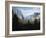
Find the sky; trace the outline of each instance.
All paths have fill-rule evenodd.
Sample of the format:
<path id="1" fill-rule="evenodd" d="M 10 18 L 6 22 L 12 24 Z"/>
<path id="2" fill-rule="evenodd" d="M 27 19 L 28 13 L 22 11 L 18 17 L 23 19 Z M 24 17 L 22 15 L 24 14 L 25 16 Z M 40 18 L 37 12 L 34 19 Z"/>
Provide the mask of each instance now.
<path id="1" fill-rule="evenodd" d="M 35 13 L 40 13 L 40 8 L 38 7 L 14 7 L 12 8 L 14 12 L 14 13 L 18 13 L 21 12 L 22 13 L 24 17 L 26 17 L 30 15 L 33 15 Z M 19 12 L 16 11 L 19 10 Z"/>

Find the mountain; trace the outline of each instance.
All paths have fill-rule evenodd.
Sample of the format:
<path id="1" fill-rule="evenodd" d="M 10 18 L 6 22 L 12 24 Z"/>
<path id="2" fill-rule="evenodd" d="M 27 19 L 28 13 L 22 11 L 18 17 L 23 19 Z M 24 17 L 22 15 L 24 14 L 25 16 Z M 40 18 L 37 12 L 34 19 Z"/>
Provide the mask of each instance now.
<path id="1" fill-rule="evenodd" d="M 29 22 L 28 21 L 33 23 L 35 20 L 36 18 L 38 21 L 40 13 L 34 13 L 33 15 L 29 15 L 25 17 L 23 15 L 19 9 L 17 15 L 19 19 L 22 23 L 24 22 L 25 23 Z"/>

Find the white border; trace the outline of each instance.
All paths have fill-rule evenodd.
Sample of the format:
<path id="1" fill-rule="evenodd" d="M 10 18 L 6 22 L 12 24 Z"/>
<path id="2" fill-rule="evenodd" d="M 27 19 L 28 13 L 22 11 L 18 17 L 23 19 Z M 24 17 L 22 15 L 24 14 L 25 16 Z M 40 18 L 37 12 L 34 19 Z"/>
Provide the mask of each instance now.
<path id="1" fill-rule="evenodd" d="M 43 33 L 43 6 L 41 5 L 31 5 L 19 4 L 10 4 L 10 11 L 9 9 L 10 18 L 9 23 L 10 21 L 9 28 L 9 34 L 22 34 L 33 33 Z M 29 31 L 31 30 L 27 31 L 12 31 L 12 6 L 19 7 L 40 7 L 40 24 L 41 22 L 40 26 L 40 30 L 35 30 Z"/>

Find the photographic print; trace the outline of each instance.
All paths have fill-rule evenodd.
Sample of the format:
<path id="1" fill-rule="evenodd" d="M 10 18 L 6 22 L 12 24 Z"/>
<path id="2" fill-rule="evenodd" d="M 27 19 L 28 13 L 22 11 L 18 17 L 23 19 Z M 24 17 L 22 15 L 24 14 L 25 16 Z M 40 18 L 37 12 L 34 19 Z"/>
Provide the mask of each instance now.
<path id="1" fill-rule="evenodd" d="M 45 33 L 44 30 L 44 22 L 45 24 L 44 19 L 44 14 L 45 16 L 44 10 L 45 12 L 44 7 L 44 3 L 33 3 L 23 2 L 25 3 L 21 2 L 17 2 L 11 3 L 10 2 L 6 4 L 8 4 L 6 7 L 6 13 L 7 11 L 6 18 L 6 22 L 7 20 L 6 25 L 7 25 L 6 28 L 7 32 L 6 30 L 6 35 L 9 36 L 24 36 L 37 35 L 41 35 Z M 10 4 L 9 5 L 9 3 L 10 3 Z"/>
<path id="2" fill-rule="evenodd" d="M 16 31 L 29 30 L 40 30 L 40 8 L 38 7 L 14 7 L 13 5 L 12 10 L 12 31 Z"/>

